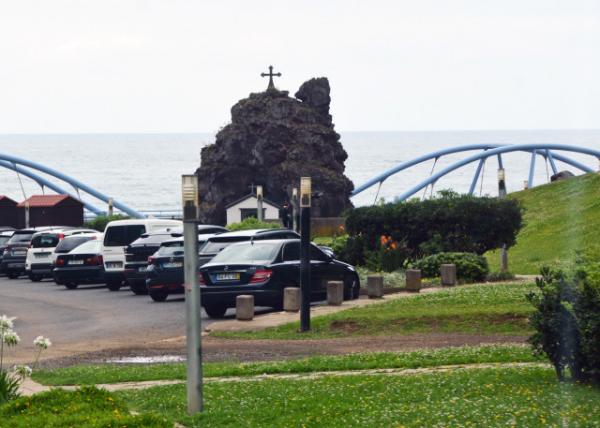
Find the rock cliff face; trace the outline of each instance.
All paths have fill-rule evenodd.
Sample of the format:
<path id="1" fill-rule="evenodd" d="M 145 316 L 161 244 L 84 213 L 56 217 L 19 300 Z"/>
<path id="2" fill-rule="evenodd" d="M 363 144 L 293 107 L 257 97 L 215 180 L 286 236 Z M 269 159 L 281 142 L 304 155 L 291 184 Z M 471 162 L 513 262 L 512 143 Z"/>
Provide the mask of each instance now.
<path id="1" fill-rule="evenodd" d="M 251 184 L 263 185 L 265 198 L 280 204 L 290 199 L 293 187 L 299 187 L 300 176 L 311 176 L 313 192 L 323 192 L 321 197 L 313 200 L 313 216 L 336 216 L 351 205 L 349 195 L 354 185 L 344 174 L 346 154 L 335 131 L 329 111 L 330 100 L 330 88 L 327 78 L 314 78 L 304 83 L 293 98 L 288 96 L 288 92 L 271 89 L 261 93 L 253 93 L 247 98 L 241 100 L 231 108 L 232 121 L 217 134 L 215 143 L 203 148 L 201 154 L 201 165 L 198 169 L 201 219 L 205 223 L 226 224 L 226 205 L 250 193 Z"/>

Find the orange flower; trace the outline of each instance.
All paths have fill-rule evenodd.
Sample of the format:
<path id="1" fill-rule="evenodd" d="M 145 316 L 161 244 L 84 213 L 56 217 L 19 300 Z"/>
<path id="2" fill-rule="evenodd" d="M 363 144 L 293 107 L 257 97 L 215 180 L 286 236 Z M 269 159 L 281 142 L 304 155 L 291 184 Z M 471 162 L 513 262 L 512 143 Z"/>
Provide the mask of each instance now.
<path id="1" fill-rule="evenodd" d="M 388 239 L 385 235 L 381 235 L 380 240 L 382 246 L 385 246 L 387 243 Z"/>
<path id="2" fill-rule="evenodd" d="M 396 242 L 392 242 L 391 247 L 394 251 L 395 250 L 397 249 L 397 244 Z"/>
<path id="3" fill-rule="evenodd" d="M 343 233 L 344 231 L 345 233 L 345 229 L 344 225 L 340 225 L 339 227 L 339 231 Z"/>

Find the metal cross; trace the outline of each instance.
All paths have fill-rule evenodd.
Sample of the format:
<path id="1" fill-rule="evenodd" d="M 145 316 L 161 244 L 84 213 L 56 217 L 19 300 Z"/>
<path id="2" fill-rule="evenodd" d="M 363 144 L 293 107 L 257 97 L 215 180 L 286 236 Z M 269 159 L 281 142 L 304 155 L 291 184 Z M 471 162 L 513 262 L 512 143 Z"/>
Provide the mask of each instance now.
<path id="1" fill-rule="evenodd" d="M 261 73 L 261 77 L 267 77 L 268 75 L 269 79 L 268 90 L 273 89 L 275 89 L 273 79 L 274 75 L 276 77 L 281 77 L 282 73 L 273 73 L 273 67 L 271 64 L 269 67 L 269 73 Z"/>

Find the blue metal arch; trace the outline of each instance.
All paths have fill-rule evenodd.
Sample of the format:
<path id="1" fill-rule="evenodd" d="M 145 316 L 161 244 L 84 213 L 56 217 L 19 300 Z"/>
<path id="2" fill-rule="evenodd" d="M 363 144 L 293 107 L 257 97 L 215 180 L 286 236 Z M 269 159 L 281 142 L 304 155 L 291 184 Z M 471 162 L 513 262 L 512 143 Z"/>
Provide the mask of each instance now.
<path id="1" fill-rule="evenodd" d="M 56 185 L 35 173 L 19 166 L 22 165 L 47 174 L 68 183 L 76 189 L 81 190 L 102 201 L 108 203 L 110 198 L 106 195 L 88 186 L 81 182 L 58 171 L 38 163 L 14 156 L 0 153 L 0 167 L 2 167 L 16 171 L 21 174 L 25 175 L 37 182 L 40 186 L 43 185 L 53 190 L 58 193 L 67 194 L 79 200 L 79 196 L 73 194 Z M 113 200 L 114 207 L 134 218 L 142 218 L 146 216 L 124 204 Z M 96 214 L 101 214 L 105 212 L 86 202 L 81 201 L 88 210 Z"/>
<path id="2" fill-rule="evenodd" d="M 403 201 L 420 190 L 435 182 L 443 176 L 469 163 L 479 160 L 478 172 L 480 172 L 484 159 L 493 156 L 498 156 L 499 165 L 503 168 L 501 154 L 516 151 L 531 152 L 533 159 L 536 154 L 543 156 L 549 160 L 555 174 L 557 170 L 554 160 L 559 160 L 587 173 L 595 171 L 593 169 L 577 161 L 560 154 L 551 152 L 551 150 L 559 150 L 586 154 L 597 157 L 600 161 L 600 151 L 597 150 L 562 144 L 524 144 L 512 145 L 490 144 L 474 144 L 449 148 L 430 153 L 402 163 L 374 177 L 356 188 L 350 196 L 354 196 L 375 185 L 382 183 L 391 176 L 415 165 L 450 154 L 476 150 L 484 150 L 483 152 L 469 157 L 450 166 L 430 177 L 397 198 Z M 477 172 L 473 180 L 475 184 L 479 175 Z M 475 188 L 473 183 L 470 188 Z"/>

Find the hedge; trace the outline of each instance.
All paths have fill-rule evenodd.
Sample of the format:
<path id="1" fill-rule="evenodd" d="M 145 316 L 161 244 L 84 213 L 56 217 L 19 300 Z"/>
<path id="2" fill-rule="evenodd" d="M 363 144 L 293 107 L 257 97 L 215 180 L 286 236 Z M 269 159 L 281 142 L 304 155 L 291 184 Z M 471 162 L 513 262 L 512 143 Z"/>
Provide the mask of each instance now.
<path id="1" fill-rule="evenodd" d="M 486 280 L 489 270 L 489 266 L 485 257 L 471 253 L 440 253 L 426 257 L 414 263 L 413 268 L 421 270 L 422 276 L 431 278 L 440 276 L 440 268 L 442 264 L 455 264 L 457 271 L 457 279 L 462 282 L 477 282 Z"/>

